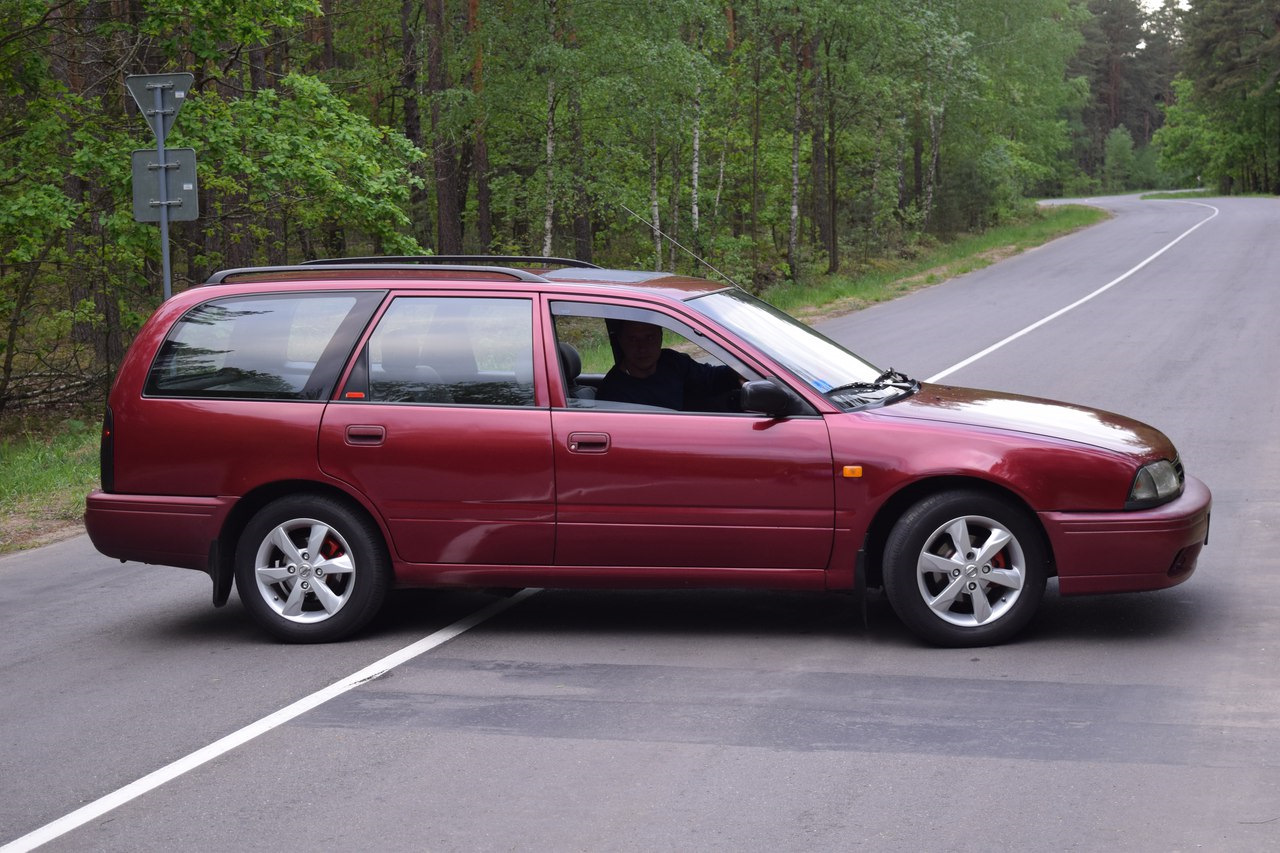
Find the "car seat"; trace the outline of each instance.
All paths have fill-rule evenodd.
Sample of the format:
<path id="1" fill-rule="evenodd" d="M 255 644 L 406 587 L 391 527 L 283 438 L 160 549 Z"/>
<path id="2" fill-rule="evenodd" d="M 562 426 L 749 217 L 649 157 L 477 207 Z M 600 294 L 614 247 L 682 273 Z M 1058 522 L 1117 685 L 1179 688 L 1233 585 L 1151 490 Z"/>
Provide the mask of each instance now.
<path id="1" fill-rule="evenodd" d="M 382 374 L 374 385 L 376 398 L 394 402 L 451 402 L 452 398 L 447 387 L 443 384 L 439 373 L 431 366 L 421 364 L 421 338 L 417 331 L 410 329 L 401 329 L 384 335 L 381 342 L 382 358 L 381 362 Z"/>
<path id="2" fill-rule="evenodd" d="M 558 342 L 559 357 L 562 369 L 567 397 L 571 400 L 594 400 L 596 396 L 596 389 L 590 386 L 579 384 L 578 379 L 581 373 L 582 364 L 579 352 L 573 345 L 566 342 Z"/>

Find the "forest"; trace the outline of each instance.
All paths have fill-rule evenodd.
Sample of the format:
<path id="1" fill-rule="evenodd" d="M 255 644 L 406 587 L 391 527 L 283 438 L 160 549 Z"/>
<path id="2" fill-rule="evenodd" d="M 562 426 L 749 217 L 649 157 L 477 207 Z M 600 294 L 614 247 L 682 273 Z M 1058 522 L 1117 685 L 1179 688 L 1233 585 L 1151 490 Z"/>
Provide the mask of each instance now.
<path id="1" fill-rule="evenodd" d="M 758 294 L 787 282 L 849 274 L 882 258 L 1024 215 L 1032 198 L 1196 186 L 1223 193 L 1280 192 L 1280 11 L 1258 0 L 428 0 L 0 0 L 0 412 L 64 401 L 100 401 L 131 336 L 162 299 L 158 227 L 133 220 L 130 152 L 155 147 L 155 139 L 125 86 L 129 75 L 189 71 L 195 80 L 165 144 L 196 150 L 200 218 L 170 225 L 174 290 L 191 287 L 219 268 L 354 255 L 495 253 L 568 256 L 610 265 L 706 274 L 694 255 Z"/>

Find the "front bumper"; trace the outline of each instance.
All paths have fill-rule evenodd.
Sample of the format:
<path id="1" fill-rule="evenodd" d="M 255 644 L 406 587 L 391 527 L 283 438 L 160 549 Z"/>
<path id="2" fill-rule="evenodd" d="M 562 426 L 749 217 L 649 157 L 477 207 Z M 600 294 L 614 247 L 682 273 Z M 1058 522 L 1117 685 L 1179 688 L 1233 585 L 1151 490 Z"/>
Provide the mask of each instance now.
<path id="1" fill-rule="evenodd" d="M 1038 514 L 1049 537 L 1057 567 L 1060 594 L 1073 595 L 1152 590 L 1170 587 L 1185 581 L 1194 572 L 1200 551 L 1207 542 L 1212 502 L 1210 489 L 1198 479 L 1187 476 L 1182 496 L 1171 502 L 1148 510 L 1103 513 L 1047 512 Z"/>

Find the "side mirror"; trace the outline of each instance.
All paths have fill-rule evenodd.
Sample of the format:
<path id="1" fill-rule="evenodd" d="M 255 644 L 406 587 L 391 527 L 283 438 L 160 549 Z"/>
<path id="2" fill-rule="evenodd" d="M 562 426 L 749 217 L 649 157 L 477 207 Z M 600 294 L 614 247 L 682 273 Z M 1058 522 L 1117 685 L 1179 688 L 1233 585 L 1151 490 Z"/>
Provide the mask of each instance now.
<path id="1" fill-rule="evenodd" d="M 742 411 L 765 414 L 771 417 L 781 417 L 791 413 L 793 406 L 793 398 L 788 391 L 770 379 L 747 381 L 740 388 L 740 407 Z"/>

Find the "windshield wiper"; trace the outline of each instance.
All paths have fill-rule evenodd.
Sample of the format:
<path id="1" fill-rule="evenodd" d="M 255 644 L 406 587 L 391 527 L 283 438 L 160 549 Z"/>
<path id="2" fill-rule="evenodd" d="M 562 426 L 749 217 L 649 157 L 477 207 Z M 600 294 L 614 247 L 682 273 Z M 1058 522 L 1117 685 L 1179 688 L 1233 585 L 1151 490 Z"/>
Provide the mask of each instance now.
<path id="1" fill-rule="evenodd" d="M 893 388 L 912 393 L 918 389 L 919 383 L 902 373 L 890 368 L 881 373 L 874 381 L 870 382 L 861 381 L 848 383 L 838 386 L 825 393 L 830 396 L 849 391 L 858 392 L 882 390 L 886 388 Z"/>

